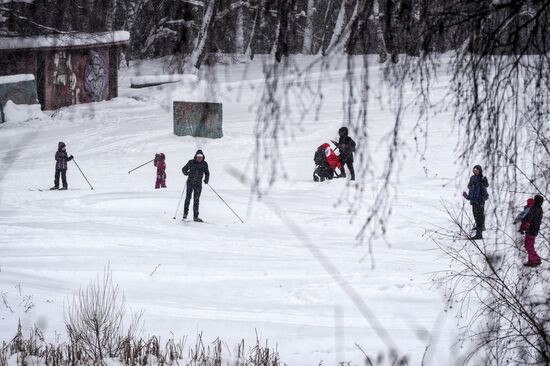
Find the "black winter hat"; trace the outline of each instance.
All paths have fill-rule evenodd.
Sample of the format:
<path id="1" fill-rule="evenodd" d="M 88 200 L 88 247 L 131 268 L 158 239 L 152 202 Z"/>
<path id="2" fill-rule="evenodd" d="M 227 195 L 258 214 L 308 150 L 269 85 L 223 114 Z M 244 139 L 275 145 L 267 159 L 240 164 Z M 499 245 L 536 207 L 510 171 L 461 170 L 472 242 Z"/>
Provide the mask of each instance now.
<path id="1" fill-rule="evenodd" d="M 197 155 L 202 155 L 204 160 L 204 157 L 205 159 L 203 151 L 200 149 L 195 153 L 195 157 L 196 159 Z"/>
<path id="2" fill-rule="evenodd" d="M 538 194 L 534 196 L 535 205 L 538 206 L 542 206 L 543 202 L 544 202 L 544 198 L 540 195 L 539 196 Z"/>
<path id="3" fill-rule="evenodd" d="M 66 147 L 65 143 L 60 141 L 58 144 L 58 149 L 62 149 L 62 148 Z"/>
<path id="4" fill-rule="evenodd" d="M 347 136 L 349 132 L 348 133 L 348 128 L 346 127 L 341 127 L 339 130 L 339 135 L 343 135 Z"/>

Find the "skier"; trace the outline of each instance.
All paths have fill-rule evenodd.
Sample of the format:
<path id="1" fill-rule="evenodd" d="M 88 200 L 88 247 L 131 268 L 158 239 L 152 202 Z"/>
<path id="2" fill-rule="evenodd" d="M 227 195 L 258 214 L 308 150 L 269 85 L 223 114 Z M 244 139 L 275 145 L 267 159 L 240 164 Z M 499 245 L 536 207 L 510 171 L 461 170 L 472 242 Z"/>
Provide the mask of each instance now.
<path id="1" fill-rule="evenodd" d="M 522 219 L 522 224 L 526 224 L 525 236 L 524 241 L 524 246 L 528 254 L 528 261 L 523 265 L 529 267 L 538 267 L 541 263 L 541 258 L 537 253 L 534 246 L 536 237 L 539 232 L 543 214 L 542 205 L 544 200 L 542 196 L 538 194 L 534 196 L 534 205 L 530 209 L 527 215 Z"/>
<path id="2" fill-rule="evenodd" d="M 166 188 L 166 178 L 167 176 L 165 171 L 166 171 L 165 155 L 162 153 L 158 154 L 155 154 L 154 166 L 157 167 L 157 172 L 155 185 L 155 189 L 164 188 Z"/>
<path id="3" fill-rule="evenodd" d="M 208 184 L 210 172 L 209 171 L 207 162 L 205 161 L 203 151 L 198 149 L 193 159 L 188 161 L 188 163 L 181 169 L 184 175 L 188 176 L 186 184 L 186 196 L 184 206 L 184 214 L 183 218 L 186 219 L 188 215 L 191 196 L 193 193 L 193 209 L 194 221 L 199 222 L 203 222 L 203 220 L 199 218 L 199 201 L 202 188 L 202 179 L 204 174 L 204 183 Z"/>
<path id="4" fill-rule="evenodd" d="M 475 236 L 470 236 L 469 239 L 473 240 L 482 239 L 482 231 L 485 230 L 485 221 L 484 204 L 488 197 L 487 187 L 489 186 L 487 179 L 482 173 L 482 169 L 480 165 L 475 165 L 473 169 L 473 176 L 471 176 L 468 185 L 468 193 L 463 192 L 463 197 L 468 200 L 469 200 L 472 207 L 472 211 L 476 225 L 472 230 L 476 231 Z"/>
<path id="5" fill-rule="evenodd" d="M 351 176 L 351 180 L 355 180 L 355 174 L 353 164 L 353 154 L 356 150 L 356 143 L 352 138 L 348 136 L 348 127 L 341 127 L 338 132 L 340 137 L 338 142 L 332 141 L 338 148 L 340 152 L 339 157 L 342 167 L 347 166 L 349 170 Z M 346 176 L 344 167 L 340 176 L 345 178 Z"/>
<path id="6" fill-rule="evenodd" d="M 518 231 L 522 234 L 524 234 L 526 230 L 527 230 L 529 226 L 529 222 L 523 222 L 523 219 L 527 216 L 530 211 L 531 208 L 534 207 L 534 200 L 533 198 L 529 198 L 528 200 L 527 198 L 527 205 L 525 206 L 524 207 L 523 211 L 519 213 L 516 217 L 513 222 L 513 224 L 518 224 L 516 223 L 521 222 L 521 224 Z"/>
<path id="7" fill-rule="evenodd" d="M 54 186 L 49 189 L 52 190 L 67 190 L 68 186 L 66 178 L 67 162 L 73 159 L 72 155 L 68 156 L 66 150 L 66 146 L 64 142 L 58 142 L 58 149 L 55 155 L 56 164 L 55 171 Z M 59 179 L 61 175 L 63 187 L 59 189 Z"/>

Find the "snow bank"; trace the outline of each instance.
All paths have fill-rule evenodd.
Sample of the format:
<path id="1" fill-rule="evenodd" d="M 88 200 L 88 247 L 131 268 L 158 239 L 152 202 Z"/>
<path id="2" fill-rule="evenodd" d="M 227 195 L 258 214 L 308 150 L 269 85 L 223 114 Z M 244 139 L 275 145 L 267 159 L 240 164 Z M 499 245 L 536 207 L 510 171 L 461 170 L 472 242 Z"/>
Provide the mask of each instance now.
<path id="1" fill-rule="evenodd" d="M 0 76 L 0 84 L 8 84 L 21 82 L 26 81 L 31 81 L 35 80 L 34 75 L 30 74 L 15 74 L 17 75 Z"/>
<path id="2" fill-rule="evenodd" d="M 151 75 L 132 77 L 130 80 L 132 88 L 138 88 L 158 85 L 166 83 L 184 82 L 187 83 L 197 83 L 199 79 L 196 75 L 190 74 L 172 74 L 168 75 Z"/>
<path id="3" fill-rule="evenodd" d="M 65 47 L 87 46 L 111 43 L 127 43 L 131 37 L 128 31 L 116 31 L 114 32 L 88 33 L 72 33 L 50 36 L 24 37 L 0 37 L 0 49 L 6 50 L 11 49 L 38 48 Z"/>
<path id="4" fill-rule="evenodd" d="M 24 122 L 29 120 L 38 119 L 42 119 L 49 118 L 41 111 L 41 107 L 39 104 L 31 105 L 18 105 L 14 103 L 9 99 L 4 106 L 4 113 L 6 122 L 14 123 L 17 122 Z"/>

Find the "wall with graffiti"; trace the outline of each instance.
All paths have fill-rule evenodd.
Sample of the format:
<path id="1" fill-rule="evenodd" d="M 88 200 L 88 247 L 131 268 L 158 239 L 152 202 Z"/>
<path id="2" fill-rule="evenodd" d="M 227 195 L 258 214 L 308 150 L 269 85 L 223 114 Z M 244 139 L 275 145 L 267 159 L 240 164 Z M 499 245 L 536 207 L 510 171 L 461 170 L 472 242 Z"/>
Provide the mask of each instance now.
<path id="1" fill-rule="evenodd" d="M 44 57 L 44 108 L 50 110 L 74 104 L 94 102 L 110 99 L 109 86 L 110 65 L 109 48 L 97 48 L 94 49 L 48 51 Z"/>
<path id="2" fill-rule="evenodd" d="M 223 137 L 222 124 L 222 103 L 216 103 L 174 102 L 173 106 L 174 134 L 180 136 L 184 136 L 188 135 L 196 137 L 219 138 Z"/>

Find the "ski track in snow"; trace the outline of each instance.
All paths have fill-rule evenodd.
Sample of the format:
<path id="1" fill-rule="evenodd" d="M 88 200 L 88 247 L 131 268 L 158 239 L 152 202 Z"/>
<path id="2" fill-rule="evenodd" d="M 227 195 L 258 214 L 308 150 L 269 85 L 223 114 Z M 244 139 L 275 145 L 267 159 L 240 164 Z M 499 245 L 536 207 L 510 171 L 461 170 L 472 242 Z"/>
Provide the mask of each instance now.
<path id="1" fill-rule="evenodd" d="M 316 365 L 322 360 L 329 364 L 351 360 L 361 364 L 361 353 L 355 346 L 356 342 L 372 355 L 386 348 L 369 324 L 306 248 L 262 201 L 251 200 L 250 191 L 225 170 L 231 166 L 243 171 L 253 152 L 255 115 L 250 103 L 258 98 L 262 85 L 261 62 L 254 63 L 246 73 L 241 65 L 219 70 L 220 89 L 217 99 L 224 103 L 224 139 L 212 140 L 172 135 L 171 97 L 179 94 L 199 101 L 200 93 L 176 84 L 136 90 L 121 88 L 120 97 L 111 101 L 63 108 L 52 115 L 52 119 L 0 126 L 0 292 L 14 310 L 13 314 L 0 302 L 0 339 L 12 339 L 19 318 L 25 330 L 39 323 L 48 337 L 64 332 L 62 305 L 110 264 L 115 282 L 124 290 L 129 308 L 145 310 L 145 334 L 192 336 L 202 331 L 206 339 L 222 338 L 231 346 L 244 338 L 248 345 L 255 343 L 256 332 L 279 350 L 283 361 L 291 365 Z M 274 185 L 268 197 L 309 236 L 365 301 L 390 334 L 401 352 L 410 355 L 411 364 L 419 364 L 427 344 L 431 344 L 433 364 L 446 364 L 455 357 L 449 346 L 454 343 L 455 321 L 450 314 L 441 324 L 438 319 L 446 307 L 441 292 L 432 286 L 430 275 L 449 266 L 422 234 L 430 225 L 447 223 L 440 206 L 440 198 L 459 197 L 456 184 L 447 184 L 456 174 L 450 131 L 450 112 L 431 124 L 427 161 L 421 162 L 414 155 L 414 142 L 405 138 L 407 155 L 393 199 L 394 205 L 387 238 L 374 240 L 373 268 L 365 246 L 357 246 L 355 239 L 366 213 L 362 212 L 350 222 L 345 205 L 334 207 L 346 183 L 343 179 L 324 183 L 311 182 L 315 147 L 335 137 L 342 120 L 341 84 L 344 72 L 340 69 L 312 77 L 325 77 L 326 98 L 318 122 L 307 118 L 288 145 L 280 146 L 289 177 Z M 208 188 L 203 185 L 200 214 L 208 223 L 181 222 L 183 202 L 175 220 L 173 216 L 185 181 L 180 168 L 202 147 L 211 171 L 211 184 L 245 221 L 242 225 Z M 49 188 L 53 184 L 54 156 L 58 141 L 63 141 L 94 187 L 91 191 L 74 164 L 69 162 L 68 179 L 70 191 L 30 191 Z M 168 189 L 154 191 L 155 170 L 152 163 L 129 174 L 128 170 L 152 158 L 157 151 L 166 153 Z M 392 124 L 392 113 L 373 102 L 369 111 L 374 137 L 383 138 Z M 254 89 L 236 89 L 239 72 L 242 78 L 253 80 Z M 32 295 L 34 307 L 26 313 L 20 303 L 24 295 Z M 143 63 L 141 73 L 160 73 L 155 62 Z M 386 154 L 382 144 L 372 147 L 382 165 Z M 138 71 L 131 69 L 121 73 L 122 87 Z M 433 343 L 424 334 L 439 328 L 440 338 Z M 413 114 L 406 122 L 412 128 L 416 119 Z M 371 192 L 365 192 L 365 202 L 373 198 Z M 373 63 L 374 84 L 378 66 Z"/>

